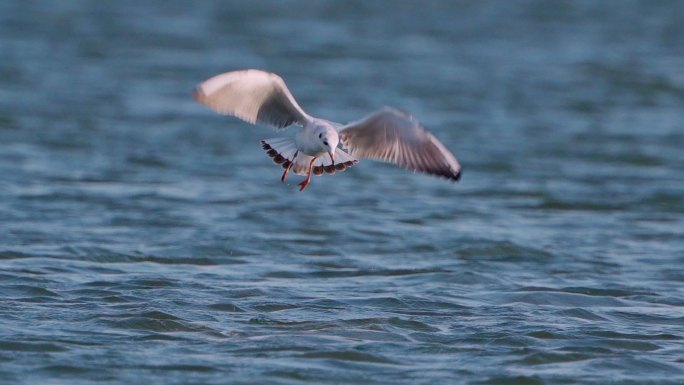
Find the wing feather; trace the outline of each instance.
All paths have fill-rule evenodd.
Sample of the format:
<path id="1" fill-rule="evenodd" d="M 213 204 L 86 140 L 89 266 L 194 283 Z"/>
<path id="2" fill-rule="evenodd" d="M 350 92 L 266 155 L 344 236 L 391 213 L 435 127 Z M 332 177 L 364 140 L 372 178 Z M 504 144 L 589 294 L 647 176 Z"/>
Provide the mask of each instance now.
<path id="1" fill-rule="evenodd" d="M 347 125 L 340 128 L 340 136 L 342 144 L 352 156 L 359 158 L 367 158 L 392 163 L 411 170 L 447 178 L 458 182 L 461 176 L 461 166 L 454 155 L 433 135 L 422 127 L 414 118 L 406 113 L 392 108 L 387 107 L 371 114 L 362 120 Z"/>
<path id="2" fill-rule="evenodd" d="M 213 77 L 198 85 L 194 95 L 197 100 L 220 114 L 235 116 L 249 123 L 269 125 L 278 130 L 283 129 L 294 123 L 302 126 L 312 118 L 302 110 L 288 89 L 281 77 L 275 74 L 252 69 L 224 73 Z"/>

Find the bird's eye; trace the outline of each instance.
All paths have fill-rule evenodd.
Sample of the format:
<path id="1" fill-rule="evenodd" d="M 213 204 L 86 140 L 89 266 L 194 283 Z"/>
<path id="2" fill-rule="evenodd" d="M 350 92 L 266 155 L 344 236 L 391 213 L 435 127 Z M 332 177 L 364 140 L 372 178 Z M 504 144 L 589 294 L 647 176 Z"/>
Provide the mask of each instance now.
<path id="1" fill-rule="evenodd" d="M 317 137 L 322 138 L 322 134 L 318 134 L 320 135 Z"/>
<path id="2" fill-rule="evenodd" d="M 323 144 L 327 146 L 328 144 L 328 142 L 327 141 L 322 142 L 325 143 Z"/>

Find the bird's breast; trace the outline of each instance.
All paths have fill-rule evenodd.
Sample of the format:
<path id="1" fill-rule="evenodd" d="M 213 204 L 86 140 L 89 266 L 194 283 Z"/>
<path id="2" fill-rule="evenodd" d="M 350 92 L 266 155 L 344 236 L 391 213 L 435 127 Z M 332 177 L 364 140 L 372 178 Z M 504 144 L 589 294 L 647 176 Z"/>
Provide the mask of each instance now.
<path id="1" fill-rule="evenodd" d="M 315 157 L 320 156 L 326 153 L 324 148 L 320 144 L 320 143 L 315 136 L 313 131 L 304 128 L 298 132 L 295 138 L 295 143 L 298 151 L 310 156 Z"/>

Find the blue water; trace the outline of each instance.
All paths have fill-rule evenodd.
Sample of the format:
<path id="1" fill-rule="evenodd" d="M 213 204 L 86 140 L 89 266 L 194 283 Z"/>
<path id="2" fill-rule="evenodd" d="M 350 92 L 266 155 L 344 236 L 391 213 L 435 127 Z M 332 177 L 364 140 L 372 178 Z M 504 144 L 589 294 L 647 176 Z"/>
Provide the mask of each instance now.
<path id="1" fill-rule="evenodd" d="M 110 1 L 35 2 L 6 0 L 0 3 L 0 383 L 5 384 L 591 384 L 684 384 L 684 1 L 445 1 L 441 2 L 271 1 L 258 2 Z M 190 98 L 195 84 L 219 72 L 257 67 L 281 74 L 307 113 L 344 124 L 387 104 L 409 111 L 453 150 L 465 169 L 458 184 L 367 161 L 334 176 L 316 177 L 304 193 L 297 191 L 298 175 L 281 185 L 281 171 L 259 147 L 259 140 L 280 134 L 211 112 Z"/>

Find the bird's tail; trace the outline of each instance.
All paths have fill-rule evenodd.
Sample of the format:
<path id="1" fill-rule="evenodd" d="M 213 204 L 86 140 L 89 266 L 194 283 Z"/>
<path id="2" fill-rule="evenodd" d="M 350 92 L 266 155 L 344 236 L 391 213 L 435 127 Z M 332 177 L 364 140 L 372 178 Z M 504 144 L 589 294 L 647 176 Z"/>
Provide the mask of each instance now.
<path id="1" fill-rule="evenodd" d="M 313 173 L 316 175 L 320 175 L 324 173 L 332 174 L 336 171 L 343 171 L 347 168 L 352 166 L 358 162 L 358 160 L 338 147 L 335 151 L 335 164 L 333 165 L 328 155 L 321 156 L 317 158 L 313 165 Z"/>
<path id="2" fill-rule="evenodd" d="M 261 141 L 262 147 L 273 160 L 277 164 L 281 164 L 283 168 L 287 168 L 293 162 L 297 149 L 294 140 L 287 138 L 273 138 L 271 139 L 266 139 Z M 299 162 L 295 162 L 293 169 L 296 172 L 299 167 L 297 167 Z"/>
<path id="3" fill-rule="evenodd" d="M 273 160 L 277 164 L 281 164 L 283 168 L 287 168 L 294 160 L 292 171 L 301 175 L 306 175 L 312 157 L 298 152 L 294 140 L 287 138 L 274 138 L 272 139 L 266 139 L 261 141 L 262 147 Z M 330 159 L 327 154 L 319 157 L 314 161 L 312 170 L 314 175 L 320 175 L 324 173 L 332 174 L 336 171 L 342 171 L 358 162 L 355 158 L 338 148 L 335 152 L 335 165 L 333 166 Z"/>

